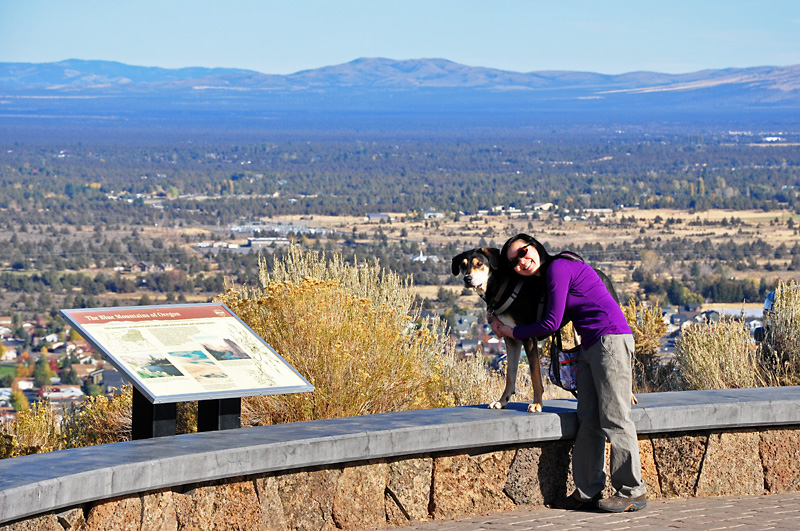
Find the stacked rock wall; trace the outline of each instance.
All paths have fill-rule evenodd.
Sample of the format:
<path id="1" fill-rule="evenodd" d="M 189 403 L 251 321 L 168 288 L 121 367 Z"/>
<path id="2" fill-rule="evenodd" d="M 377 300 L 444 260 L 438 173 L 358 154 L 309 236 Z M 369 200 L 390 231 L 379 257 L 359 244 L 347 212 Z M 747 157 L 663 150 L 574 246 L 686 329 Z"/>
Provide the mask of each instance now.
<path id="1" fill-rule="evenodd" d="M 467 451 L 402 457 L 242 477 L 130 495 L 31 518 L 0 526 L 0 531 L 37 530 L 176 530 L 229 529 L 298 530 L 369 529 L 399 526 L 430 519 L 446 519 L 511 509 L 518 505 L 544 505 L 572 489 L 570 464 L 571 442 L 563 440 Z M 651 499 L 667 497 L 754 495 L 800 490 L 800 426 L 775 428 L 641 435 L 639 443 L 644 478 Z"/>

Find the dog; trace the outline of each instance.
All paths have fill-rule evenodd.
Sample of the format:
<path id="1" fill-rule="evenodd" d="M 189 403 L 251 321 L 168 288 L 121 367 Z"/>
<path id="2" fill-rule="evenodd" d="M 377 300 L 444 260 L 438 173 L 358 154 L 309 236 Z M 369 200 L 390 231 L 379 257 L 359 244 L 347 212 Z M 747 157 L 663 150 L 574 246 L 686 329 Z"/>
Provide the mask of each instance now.
<path id="1" fill-rule="evenodd" d="M 546 305 L 546 289 L 542 278 L 536 277 L 524 277 L 514 274 L 512 270 L 504 265 L 499 249 L 486 247 L 468 250 L 452 258 L 451 273 L 456 276 L 461 275 L 465 287 L 475 290 L 487 305 L 487 311 L 492 314 L 504 324 L 511 327 L 536 322 L 542 318 Z M 506 337 L 507 364 L 505 379 L 505 387 L 499 399 L 489 404 L 490 409 L 501 409 L 505 407 L 515 392 L 516 379 L 521 352 L 524 346 L 529 363 L 533 388 L 533 402 L 527 407 L 528 413 L 542 412 L 543 390 L 538 343 L 536 338 L 522 340 Z M 610 279 L 604 273 L 595 269 L 615 300 L 620 303 Z M 632 394 L 632 402 L 637 403 L 635 398 Z"/>
<path id="2" fill-rule="evenodd" d="M 541 314 L 537 315 L 539 305 L 535 301 L 543 301 L 544 289 L 539 279 L 528 277 L 516 277 L 511 270 L 503 267 L 499 249 L 486 247 L 469 250 L 453 257 L 451 267 L 453 275 L 461 275 L 465 287 L 475 290 L 487 305 L 487 310 L 503 323 L 511 327 L 521 324 L 527 324 L 537 321 Z M 537 339 L 519 340 L 507 337 L 505 341 L 507 356 L 506 378 L 505 388 L 499 399 L 489 404 L 490 409 L 503 409 L 514 394 L 520 356 L 523 346 L 528 357 L 534 394 L 533 401 L 528 407 L 529 412 L 542 412 L 543 388 L 539 359 Z"/>

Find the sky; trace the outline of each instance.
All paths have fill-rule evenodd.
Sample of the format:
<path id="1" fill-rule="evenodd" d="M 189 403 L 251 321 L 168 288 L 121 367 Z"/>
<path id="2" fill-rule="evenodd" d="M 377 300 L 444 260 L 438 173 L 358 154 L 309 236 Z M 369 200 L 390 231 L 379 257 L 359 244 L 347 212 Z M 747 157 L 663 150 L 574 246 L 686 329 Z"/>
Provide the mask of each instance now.
<path id="1" fill-rule="evenodd" d="M 441 58 L 463 64 L 521 72 L 567 70 L 617 74 L 642 70 L 669 73 L 687 73 L 705 69 L 800 64 L 800 0 L 785 0 L 371 0 L 0 0 L 0 62 L 54 62 L 66 59 L 109 60 L 133 65 L 175 68 L 194 66 L 240 68 L 271 74 L 284 74 L 371 57 L 398 59 Z"/>

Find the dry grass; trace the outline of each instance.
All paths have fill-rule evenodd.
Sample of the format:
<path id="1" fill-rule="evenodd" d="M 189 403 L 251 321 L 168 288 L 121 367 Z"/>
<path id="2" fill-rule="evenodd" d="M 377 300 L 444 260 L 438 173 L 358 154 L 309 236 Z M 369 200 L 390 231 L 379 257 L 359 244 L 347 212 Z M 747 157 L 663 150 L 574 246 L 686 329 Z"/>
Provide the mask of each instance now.
<path id="1" fill-rule="evenodd" d="M 454 356 L 449 356 L 443 359 L 442 370 L 442 375 L 447 384 L 447 390 L 452 399 L 452 405 L 457 406 L 483 404 L 491 402 L 501 395 L 504 384 L 504 376 L 499 372 L 490 369 L 479 356 L 459 360 Z"/>
<path id="2" fill-rule="evenodd" d="M 756 387 L 765 385 L 766 381 L 759 367 L 758 360 L 758 347 L 751 338 L 742 321 L 724 316 L 716 323 L 692 324 L 683 329 L 680 339 L 676 343 L 676 356 L 684 377 L 690 389 L 715 389 Z"/>
<path id="3" fill-rule="evenodd" d="M 793 281 L 789 283 L 779 282 L 776 292 L 771 314 L 765 319 L 766 337 L 761 344 L 755 344 L 740 319 L 724 318 L 717 322 L 692 325 L 683 330 L 677 345 L 677 357 L 687 384 L 694 389 L 710 389 L 789 385 L 800 385 L 800 287 Z"/>
<path id="4" fill-rule="evenodd" d="M 762 344 L 762 362 L 764 366 L 781 385 L 800 385 L 800 287 L 795 281 L 789 283 L 779 282 L 775 292 L 775 297 L 771 313 L 765 320 L 766 336 Z"/>

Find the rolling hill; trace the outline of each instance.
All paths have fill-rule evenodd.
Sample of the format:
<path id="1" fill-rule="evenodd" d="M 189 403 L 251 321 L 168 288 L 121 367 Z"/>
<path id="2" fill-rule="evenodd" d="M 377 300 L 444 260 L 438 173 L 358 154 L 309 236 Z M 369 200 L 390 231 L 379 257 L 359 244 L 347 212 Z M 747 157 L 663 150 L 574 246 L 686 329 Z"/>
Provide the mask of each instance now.
<path id="1" fill-rule="evenodd" d="M 55 121 L 114 124 L 119 127 L 147 121 L 147 127 L 268 128 L 280 123 L 284 126 L 308 128 L 452 128 L 457 123 L 483 127 L 525 127 L 546 122 L 639 123 L 656 121 L 738 123 L 796 124 L 800 107 L 800 65 L 708 70 L 677 75 L 652 72 L 634 72 L 617 75 L 568 71 L 513 72 L 465 65 L 442 59 L 395 60 L 380 58 L 361 58 L 351 62 L 283 75 L 271 75 L 248 70 L 198 67 L 174 69 L 126 65 L 119 62 L 68 60 L 52 63 L 0 63 L 0 121 L 20 128 L 34 122 L 45 127 L 56 127 Z"/>
<path id="2" fill-rule="evenodd" d="M 715 89 L 748 93 L 753 100 L 766 103 L 780 101 L 800 103 L 800 65 L 781 67 L 766 66 L 741 69 L 707 70 L 679 75 L 650 72 L 635 72 L 618 75 L 606 75 L 588 72 L 550 71 L 523 73 L 463 65 L 442 59 L 396 60 L 377 58 L 361 58 L 348 63 L 302 71 L 288 75 L 270 75 L 248 70 L 216 68 L 192 68 L 170 69 L 126 65 L 119 62 L 70 60 L 53 63 L 0 63 L 0 90 L 18 92 L 47 91 L 51 93 L 167 92 L 196 91 L 213 89 L 236 91 L 322 91 L 373 90 L 387 91 L 440 90 L 470 90 L 490 93 L 552 91 L 580 92 L 587 97 L 602 97 L 612 94 L 652 94 L 681 91 L 687 94 Z"/>

